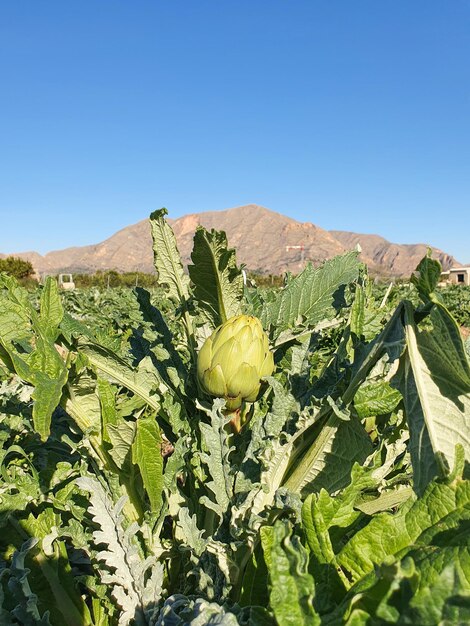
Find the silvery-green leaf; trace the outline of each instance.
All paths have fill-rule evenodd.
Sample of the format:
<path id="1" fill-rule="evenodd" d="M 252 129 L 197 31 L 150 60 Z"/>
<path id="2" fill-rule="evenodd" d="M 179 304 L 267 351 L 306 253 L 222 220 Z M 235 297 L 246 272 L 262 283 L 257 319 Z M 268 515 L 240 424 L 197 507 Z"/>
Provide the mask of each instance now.
<path id="1" fill-rule="evenodd" d="M 133 618 L 137 626 L 147 626 L 146 611 L 149 606 L 155 606 L 160 599 L 163 581 L 163 567 L 153 555 L 145 559 L 140 555 L 139 548 L 135 535 L 138 529 L 137 524 L 132 524 L 124 530 L 122 523 L 122 509 L 125 503 L 125 498 L 121 498 L 115 506 L 109 496 L 98 481 L 94 478 L 82 477 L 76 480 L 77 486 L 90 494 L 90 502 L 89 511 L 97 528 L 93 533 L 95 544 L 101 548 L 97 556 L 98 561 L 102 564 L 101 581 L 111 587 L 111 592 L 121 609 L 117 626 L 126 626 Z"/>
<path id="2" fill-rule="evenodd" d="M 221 399 L 216 399 L 213 404 L 213 408 L 208 414 L 211 420 L 211 425 L 201 421 L 199 425 L 201 433 L 202 447 L 200 458 L 207 468 L 210 478 L 204 485 L 211 495 L 201 497 L 201 503 L 212 509 L 222 518 L 229 505 L 233 489 L 233 478 L 230 473 L 229 455 L 231 451 L 225 426 L 227 419 L 222 413 L 222 407 L 225 402 Z"/>

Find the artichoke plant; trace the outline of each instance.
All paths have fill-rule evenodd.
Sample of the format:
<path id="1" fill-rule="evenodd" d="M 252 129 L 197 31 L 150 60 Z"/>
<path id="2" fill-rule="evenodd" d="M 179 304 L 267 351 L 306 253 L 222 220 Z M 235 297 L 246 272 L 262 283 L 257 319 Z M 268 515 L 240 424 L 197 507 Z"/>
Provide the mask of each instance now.
<path id="1" fill-rule="evenodd" d="M 198 358 L 197 370 L 199 381 L 206 392 L 213 396 L 226 398 L 226 406 L 229 411 L 234 411 L 239 408 L 243 402 L 254 402 L 259 394 L 262 377 L 271 375 L 274 368 L 273 354 L 269 349 L 269 340 L 263 329 L 260 321 L 256 317 L 245 315 L 239 315 L 229 319 L 215 330 L 211 336 L 206 340 L 199 353 Z"/>

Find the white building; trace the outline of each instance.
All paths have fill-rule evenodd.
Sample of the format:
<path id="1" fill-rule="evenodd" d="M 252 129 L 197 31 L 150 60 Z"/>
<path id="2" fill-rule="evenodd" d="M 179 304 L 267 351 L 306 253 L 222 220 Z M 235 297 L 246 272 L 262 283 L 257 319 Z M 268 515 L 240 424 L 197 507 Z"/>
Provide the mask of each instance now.
<path id="1" fill-rule="evenodd" d="M 470 286 L 470 266 L 465 267 L 451 268 L 450 270 L 441 273 L 441 284 L 445 285 L 450 284 L 456 284 Z"/>

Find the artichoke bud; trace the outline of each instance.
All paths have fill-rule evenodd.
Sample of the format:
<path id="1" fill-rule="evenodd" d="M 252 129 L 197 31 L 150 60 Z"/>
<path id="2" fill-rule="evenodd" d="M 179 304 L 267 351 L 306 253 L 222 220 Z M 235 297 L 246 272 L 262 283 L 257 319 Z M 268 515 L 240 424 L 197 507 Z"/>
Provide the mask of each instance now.
<path id="1" fill-rule="evenodd" d="M 261 378 L 272 374 L 274 367 L 273 355 L 269 348 L 269 340 L 263 329 L 260 321 L 256 317 L 245 315 L 239 315 L 229 319 L 215 330 L 203 345 L 198 355 L 197 372 L 199 381 L 206 392 L 213 396 L 226 398 L 226 407 L 232 411 L 238 409 L 243 401 L 254 402 L 258 396 L 261 384 Z"/>

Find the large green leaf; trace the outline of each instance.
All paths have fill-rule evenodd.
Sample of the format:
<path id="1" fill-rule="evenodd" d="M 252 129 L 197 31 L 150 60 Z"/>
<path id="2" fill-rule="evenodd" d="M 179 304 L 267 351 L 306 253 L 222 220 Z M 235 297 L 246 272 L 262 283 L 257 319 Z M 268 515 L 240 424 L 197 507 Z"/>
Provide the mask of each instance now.
<path id="1" fill-rule="evenodd" d="M 332 497 L 324 488 L 317 493 L 310 494 L 306 499 L 302 508 L 302 524 L 310 551 L 309 570 L 314 577 L 317 591 L 315 606 L 322 613 L 332 609 L 345 592 L 349 581 L 341 579 L 345 576 L 341 569 L 336 566 L 336 554 L 345 537 L 349 533 L 361 516 L 361 512 L 356 509 L 356 505 L 361 498 L 362 491 L 375 486 L 376 482 L 372 477 L 372 471 L 355 466 L 351 476 L 351 483 L 339 493 Z"/>
<path id="2" fill-rule="evenodd" d="M 297 464 L 285 483 L 286 487 L 295 492 L 300 492 L 305 495 L 323 488 L 331 493 L 346 486 L 349 480 L 351 470 L 355 462 L 363 463 L 372 451 L 371 441 L 363 427 L 356 419 L 346 420 L 340 418 L 333 412 L 323 426 L 314 442 Z"/>
<path id="3" fill-rule="evenodd" d="M 162 313 L 159 309 L 152 305 L 149 292 L 142 288 L 137 287 L 134 290 L 137 300 L 141 317 L 145 327 L 144 336 L 153 345 L 149 348 L 154 353 L 157 358 L 156 367 L 159 367 L 160 374 L 175 388 L 184 387 L 187 375 L 187 371 L 178 352 L 175 347 L 175 343 L 174 338 Z M 167 355 L 164 359 L 160 358 L 161 353 L 166 351 Z M 164 376 L 164 370 L 167 374 Z"/>
<path id="4" fill-rule="evenodd" d="M 89 371 L 85 370 L 78 375 L 69 380 L 65 390 L 66 392 L 62 400 L 62 404 L 67 412 L 73 417 L 82 432 L 91 433 L 99 435 L 102 429 L 101 411 L 99 398 L 96 392 L 96 382 Z"/>
<path id="5" fill-rule="evenodd" d="M 276 337 L 283 330 L 301 323 L 309 326 L 313 326 L 322 320 L 334 314 L 341 305 L 341 289 L 356 279 L 359 272 L 359 264 L 356 252 L 350 252 L 344 255 L 325 262 L 320 268 L 315 269 L 310 264 L 295 278 L 289 281 L 288 285 L 282 290 L 273 302 L 266 303 L 261 318 L 264 327 L 272 326 Z"/>
<path id="6" fill-rule="evenodd" d="M 98 377 L 97 384 L 101 413 L 101 419 L 102 437 L 104 441 L 110 443 L 110 439 L 107 433 L 108 426 L 112 425 L 116 426 L 118 422 L 118 417 L 116 407 L 116 401 L 117 389 L 106 379 Z"/>
<path id="7" fill-rule="evenodd" d="M 165 219 L 165 215 L 167 215 L 167 210 L 164 208 L 154 211 L 150 216 L 150 221 L 153 240 L 154 261 L 156 270 L 158 274 L 159 283 L 165 287 L 167 292 L 167 297 L 178 305 L 180 305 L 188 300 L 189 296 L 189 278 L 184 272 L 173 231 Z"/>
<path id="8" fill-rule="evenodd" d="M 86 355 L 91 365 L 97 369 L 100 373 L 104 374 L 112 380 L 116 381 L 140 397 L 151 407 L 158 412 L 161 406 L 160 399 L 158 392 L 160 385 L 163 384 L 159 379 L 156 372 L 150 368 L 144 368 L 135 370 L 116 354 L 110 350 L 97 344 L 87 343 L 83 342 L 80 346 L 81 352 Z M 167 389 L 165 385 L 163 391 Z"/>
<path id="9" fill-rule="evenodd" d="M 302 508 L 302 520 L 308 543 L 314 557 L 318 564 L 331 563 L 335 557 L 336 546 L 328 533 L 333 528 L 337 539 L 347 532 L 348 529 L 362 514 L 355 508 L 361 497 L 362 491 L 375 486 L 376 482 L 373 478 L 369 469 L 368 473 L 356 465 L 352 473 L 350 484 L 337 495 L 332 496 L 324 489 L 307 497 Z M 340 534 L 339 529 L 344 529 Z"/>
<path id="10" fill-rule="evenodd" d="M 373 517 L 369 523 L 355 534 L 337 556 L 336 563 L 346 574 L 347 579 L 353 583 L 359 580 L 373 570 L 375 565 L 381 564 L 390 557 L 402 557 L 410 550 L 421 546 L 436 545 L 447 531 L 449 541 L 456 537 L 459 527 L 470 520 L 470 481 L 458 480 L 450 484 L 433 482 L 428 487 L 422 497 L 414 502 L 408 501 L 397 514 L 382 513 Z"/>
<path id="11" fill-rule="evenodd" d="M 112 447 L 109 454 L 114 464 L 121 470 L 123 469 L 134 442 L 136 433 L 136 421 L 127 421 L 122 419 L 116 424 L 108 424 L 107 429 L 107 434 Z"/>
<path id="12" fill-rule="evenodd" d="M 314 580 L 308 572 L 308 554 L 296 535 L 290 536 L 290 528 L 287 521 L 277 521 L 273 528 L 264 528 L 261 533 L 261 537 L 265 561 L 268 567 L 270 582 L 270 604 L 279 626 L 315 626 L 321 623 L 320 617 L 313 608 L 313 600 L 315 593 Z"/>
<path id="13" fill-rule="evenodd" d="M 51 374 L 35 370 L 30 370 L 31 374 L 29 378 L 24 377 L 25 380 L 35 386 L 33 394 L 34 403 L 33 408 L 33 420 L 35 428 L 43 441 L 49 437 L 52 414 L 59 404 L 62 396 L 62 391 L 67 379 L 67 370 L 64 363 L 58 361 L 56 371 Z"/>
<path id="14" fill-rule="evenodd" d="M 150 357 L 145 357 L 135 370 L 110 349 L 100 345 L 83 341 L 79 344 L 81 352 L 86 355 L 89 362 L 100 374 L 105 376 L 112 381 L 116 381 L 137 396 L 157 412 L 170 426 L 176 436 L 183 432 L 187 432 L 189 428 L 184 407 L 180 400 L 179 396 L 173 396 L 173 391 L 160 376 L 158 371 L 154 368 Z"/>
<path id="15" fill-rule="evenodd" d="M 138 418 L 136 425 L 137 426 L 135 438 L 132 447 L 132 461 L 138 465 L 141 474 L 145 489 L 149 498 L 152 513 L 158 513 L 162 505 L 163 481 L 163 458 L 161 452 L 161 446 L 162 440 L 160 430 L 155 418 Z"/>
<path id="16" fill-rule="evenodd" d="M 324 621 L 325 625 L 332 626 L 342 623 L 351 626 L 366 624 L 388 624 L 430 626 L 450 626 L 468 624 L 470 617 L 470 587 L 468 577 L 465 573 L 469 568 L 469 550 L 452 547 L 443 551 L 433 549 L 417 551 L 397 562 L 382 565 L 352 588 L 339 609 L 330 613 Z M 438 555 L 439 563 L 431 564 L 429 554 Z"/>
<path id="17" fill-rule="evenodd" d="M 356 284 L 355 296 L 351 307 L 350 318 L 351 335 L 358 341 L 362 338 L 366 341 L 372 341 L 381 330 L 383 313 L 376 304 L 371 293 L 371 285 L 364 276 L 361 282 Z"/>
<path id="18" fill-rule="evenodd" d="M 26 290 L 20 287 L 13 278 L 4 274 L 0 274 L 0 336 L 3 342 L 20 341 L 29 338 L 31 333 L 31 315 L 37 320 L 37 315 L 30 303 Z"/>
<path id="19" fill-rule="evenodd" d="M 234 249 L 227 249 L 226 233 L 213 230 L 209 232 L 202 227 L 198 227 L 194 237 L 194 248 L 191 256 L 193 264 L 188 267 L 190 277 L 194 285 L 194 294 L 203 318 L 214 328 L 225 322 L 229 318 L 242 313 L 241 302 L 243 295 L 243 278 L 241 272 L 236 264 L 235 253 Z"/>
<path id="20" fill-rule="evenodd" d="M 176 305 L 178 313 L 182 318 L 186 337 L 187 347 L 191 355 L 191 362 L 196 363 L 196 343 L 193 322 L 188 309 L 188 305 L 190 297 L 190 279 L 184 272 L 173 231 L 165 219 L 167 209 L 163 208 L 150 214 L 151 231 L 153 240 L 154 262 L 160 283 L 166 291 L 167 297 Z"/>
<path id="21" fill-rule="evenodd" d="M 40 321 L 46 335 L 51 340 L 55 340 L 58 333 L 58 328 L 62 320 L 64 313 L 62 303 L 59 295 L 57 282 L 52 277 L 48 277 L 41 293 L 40 302 Z"/>
<path id="22" fill-rule="evenodd" d="M 268 572 L 265 560 L 263 556 L 261 544 L 258 544 L 248 564 L 243 576 L 243 582 L 240 597 L 237 602 L 242 606 L 247 606 L 254 605 L 267 606 L 269 598 L 267 583 Z"/>
<path id="23" fill-rule="evenodd" d="M 442 269 L 439 261 L 431 259 L 430 252 L 422 259 L 411 278 L 411 282 L 415 285 L 422 300 L 426 302 L 432 297 L 439 281 Z"/>
<path id="24" fill-rule="evenodd" d="M 455 387 L 454 393 L 470 392 L 470 362 L 466 353 L 459 327 L 444 305 L 436 302 L 431 310 L 428 320 L 433 327 L 419 334 L 418 341 L 420 351 L 431 372 L 434 379 L 444 394 L 448 385 Z"/>
<path id="25" fill-rule="evenodd" d="M 60 402 L 62 391 L 68 375 L 67 366 L 54 345 L 54 340 L 58 333 L 57 328 L 62 316 L 62 311 L 55 283 L 50 279 L 47 283 L 41 302 L 41 317 L 30 303 L 27 291 L 19 287 L 13 279 L 2 277 L 0 285 L 5 291 L 1 294 L 0 321 L 0 341 L 1 351 L 9 360 L 8 364 L 22 379 L 35 387 L 33 394 L 33 419 L 34 427 L 44 441 L 49 436 L 52 414 Z"/>
<path id="26" fill-rule="evenodd" d="M 434 626 L 434 624 L 470 624 L 470 546 L 458 546 L 448 545 L 439 550 L 430 550 L 424 549 L 410 552 L 416 563 L 417 572 L 421 575 L 414 594 L 405 610 L 400 611 L 400 619 L 409 624 L 419 624 L 425 626 Z"/>
<path id="27" fill-rule="evenodd" d="M 455 462 L 455 451 L 456 443 L 462 445 L 466 458 L 470 460 L 470 367 L 457 326 L 445 307 L 436 303 L 431 311 L 428 324 L 423 330 L 419 330 L 413 319 L 413 314 L 410 304 L 406 309 L 406 325 L 407 355 L 402 367 L 400 380 L 411 437 L 410 449 L 414 471 L 414 484 L 417 492 L 421 493 L 431 478 L 438 473 L 444 475 Z"/>

